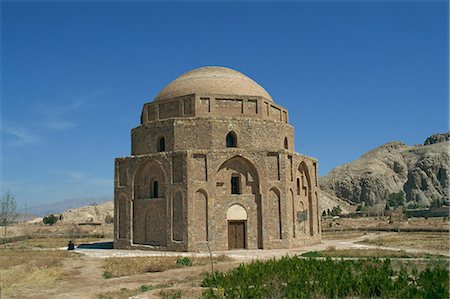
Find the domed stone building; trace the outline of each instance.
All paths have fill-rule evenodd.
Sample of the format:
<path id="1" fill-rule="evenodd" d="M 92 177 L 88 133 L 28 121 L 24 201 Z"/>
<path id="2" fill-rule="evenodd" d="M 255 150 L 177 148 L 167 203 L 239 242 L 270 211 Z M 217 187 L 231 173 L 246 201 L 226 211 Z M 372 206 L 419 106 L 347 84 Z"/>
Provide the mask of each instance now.
<path id="1" fill-rule="evenodd" d="M 294 152 L 294 129 L 288 122 L 288 111 L 276 103 L 265 89 L 244 74 L 225 67 L 203 67 L 185 73 L 165 87 L 153 100 L 143 106 L 140 125 L 131 131 L 131 156 L 115 159 L 115 231 L 114 244 L 115 248 L 159 249 L 181 251 L 207 251 L 207 243 L 213 250 L 293 248 L 320 241 L 321 231 L 318 209 L 317 160 Z"/>

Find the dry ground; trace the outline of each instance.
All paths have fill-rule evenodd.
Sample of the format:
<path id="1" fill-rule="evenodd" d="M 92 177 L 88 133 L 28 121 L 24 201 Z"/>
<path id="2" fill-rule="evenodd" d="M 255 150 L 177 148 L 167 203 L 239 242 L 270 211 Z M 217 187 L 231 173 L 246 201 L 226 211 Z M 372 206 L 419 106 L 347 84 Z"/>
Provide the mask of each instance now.
<path id="1" fill-rule="evenodd" d="M 322 226 L 323 230 L 337 230 L 373 229 L 379 228 L 392 229 L 409 229 L 413 228 L 422 229 L 445 229 L 448 231 L 450 227 L 450 223 L 448 219 L 444 218 L 416 218 L 406 219 L 400 216 L 396 217 L 375 217 L 353 218 L 327 219 L 322 221 Z"/>
<path id="2" fill-rule="evenodd" d="M 67 245 L 67 238 L 58 236 L 66 236 L 74 228 L 69 225 L 64 227 L 36 227 L 34 231 L 41 237 L 0 245 L 0 281 L 2 285 L 2 298 L 127 298 L 133 296 L 137 298 L 198 298 L 202 292 L 200 285 L 205 272 L 210 271 L 208 259 L 194 254 L 188 254 L 195 264 L 190 267 L 176 266 L 177 254 L 142 251 L 85 249 L 77 249 L 75 253 L 57 249 Z M 323 243 L 298 249 L 265 251 L 259 250 L 244 250 L 215 253 L 218 255 L 226 254 L 232 257 L 218 259 L 215 269 L 224 271 L 237 266 L 242 262 L 248 262 L 257 258 L 270 258 L 286 255 L 302 254 L 307 251 L 324 251 L 331 256 L 398 256 L 427 257 L 431 253 L 449 256 L 449 237 L 447 233 L 408 233 L 344 231 L 323 232 Z M 340 226 L 365 225 L 386 225 L 384 221 L 371 219 L 368 224 L 360 220 L 341 220 Z M 433 221 L 420 220 L 401 224 L 406 227 L 414 224 L 433 226 L 439 224 Z M 108 268 L 123 271 L 111 276 L 121 276 L 105 279 L 105 273 Z M 84 238 L 86 239 L 74 239 L 77 244 L 93 241 L 105 241 L 109 239 Z M 83 235 L 93 235 L 93 229 L 98 233 L 100 228 L 83 229 Z M 159 265 L 161 272 L 147 272 L 150 266 Z M 449 223 L 438 223 L 445 227 Z M 49 231 L 43 234 L 44 229 Z"/>
<path id="3" fill-rule="evenodd" d="M 417 249 L 425 251 L 429 250 L 435 252 L 433 251 L 438 251 L 449 252 L 449 234 L 445 232 L 440 233 L 428 232 L 416 232 L 414 233 L 393 233 L 385 235 L 379 236 L 375 238 L 361 241 L 361 243 L 366 244 L 376 245 L 386 247 L 393 247 Z"/>

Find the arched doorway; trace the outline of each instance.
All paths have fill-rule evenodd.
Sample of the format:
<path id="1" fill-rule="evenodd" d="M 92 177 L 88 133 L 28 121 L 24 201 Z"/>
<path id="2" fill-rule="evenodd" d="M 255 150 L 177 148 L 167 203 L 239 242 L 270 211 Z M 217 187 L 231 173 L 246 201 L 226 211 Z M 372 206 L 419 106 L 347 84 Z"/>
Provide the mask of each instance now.
<path id="1" fill-rule="evenodd" d="M 227 211 L 228 233 L 228 249 L 243 249 L 247 248 L 247 235 L 246 231 L 247 223 L 247 213 L 244 207 L 238 204 L 233 204 Z"/>

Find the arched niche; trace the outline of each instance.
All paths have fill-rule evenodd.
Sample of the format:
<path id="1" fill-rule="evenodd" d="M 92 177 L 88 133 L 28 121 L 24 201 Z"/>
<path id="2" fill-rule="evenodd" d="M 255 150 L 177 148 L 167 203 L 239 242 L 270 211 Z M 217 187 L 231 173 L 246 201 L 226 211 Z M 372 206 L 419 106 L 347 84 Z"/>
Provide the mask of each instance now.
<path id="1" fill-rule="evenodd" d="M 247 212 L 244 207 L 238 204 L 234 204 L 228 208 L 227 213 L 227 220 L 230 221 L 246 221 L 248 217 Z"/>
<path id="2" fill-rule="evenodd" d="M 257 248 L 263 248 L 262 225 L 262 212 L 259 175 L 258 170 L 252 162 L 246 158 L 239 155 L 236 155 L 226 160 L 220 165 L 212 178 L 212 180 L 217 187 L 214 191 L 213 197 L 215 202 L 220 202 L 229 203 L 230 201 L 244 203 L 249 217 L 248 221 L 254 223 L 248 229 L 249 237 L 257 243 L 251 246 L 257 246 Z M 239 179 L 239 189 L 237 193 L 232 187 L 232 182 Z"/>
<path id="3" fill-rule="evenodd" d="M 307 199 L 308 207 L 308 219 L 310 235 L 313 236 L 314 234 L 314 220 L 315 216 L 314 209 L 312 192 L 311 190 L 312 186 L 311 182 L 311 178 L 308 167 L 307 166 L 305 162 L 301 162 L 298 169 L 298 175 L 300 176 L 301 180 L 301 190 L 300 194 L 301 198 Z"/>
<path id="4" fill-rule="evenodd" d="M 282 239 L 283 237 L 282 231 L 283 229 L 282 225 L 281 200 L 281 196 L 280 191 L 276 188 L 274 187 L 269 190 L 269 201 L 268 203 L 270 219 L 273 219 L 273 222 L 274 226 L 270 228 L 272 239 Z"/>
<path id="5" fill-rule="evenodd" d="M 239 178 L 240 185 L 239 188 L 239 194 L 259 194 L 259 178 L 257 170 L 253 163 L 246 159 L 241 156 L 235 156 L 225 161 L 220 167 L 215 177 L 217 182 L 223 183 L 227 193 L 233 194 L 232 189 L 232 182 L 234 178 Z"/>
<path id="6" fill-rule="evenodd" d="M 209 241 L 208 208 L 208 197 L 207 192 L 202 189 L 200 189 L 195 192 L 194 201 L 194 221 L 198 234 L 194 235 L 197 241 Z"/>
<path id="7" fill-rule="evenodd" d="M 296 209 L 294 193 L 292 189 L 291 188 L 289 193 L 290 197 L 292 214 L 292 237 L 295 238 L 296 238 L 296 214 L 297 210 Z"/>
<path id="8" fill-rule="evenodd" d="M 117 202 L 118 202 L 116 213 L 117 232 L 119 240 L 120 239 L 124 239 L 128 237 L 129 214 L 129 204 L 127 199 L 125 195 L 120 195 L 118 198 Z"/>
<path id="9" fill-rule="evenodd" d="M 183 214 L 184 216 L 183 207 L 183 196 L 181 192 L 182 191 L 177 191 L 172 198 L 172 206 L 171 204 L 172 210 L 172 239 L 175 241 L 183 241 L 184 233 L 184 227 Z"/>
<path id="10" fill-rule="evenodd" d="M 161 198 L 165 198 L 165 174 L 160 164 L 154 160 L 152 161 L 143 162 L 141 166 L 137 170 L 134 176 L 133 183 L 134 199 Z"/>

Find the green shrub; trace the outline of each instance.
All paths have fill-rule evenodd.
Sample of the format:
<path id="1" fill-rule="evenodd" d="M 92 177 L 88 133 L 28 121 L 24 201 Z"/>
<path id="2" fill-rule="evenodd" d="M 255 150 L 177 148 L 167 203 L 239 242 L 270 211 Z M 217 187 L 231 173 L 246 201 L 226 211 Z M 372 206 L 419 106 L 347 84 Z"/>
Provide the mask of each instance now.
<path id="1" fill-rule="evenodd" d="M 186 266 L 192 266 L 192 261 L 187 257 L 181 257 L 183 258 L 179 258 L 176 262 L 177 265 Z"/>
<path id="2" fill-rule="evenodd" d="M 112 216 L 109 214 L 108 213 L 105 217 L 105 223 L 109 224 L 114 223 L 114 216 Z"/>
<path id="3" fill-rule="evenodd" d="M 44 217 L 43 219 L 43 223 L 47 225 L 53 225 L 57 222 L 59 218 L 56 216 L 52 214 L 49 215 Z"/>
<path id="4" fill-rule="evenodd" d="M 413 269 L 410 274 L 404 267 L 397 271 L 393 269 L 389 259 L 382 260 L 373 258 L 367 259 L 349 260 L 317 259 L 297 257 L 284 257 L 278 260 L 256 261 L 239 267 L 227 273 L 217 272 L 213 275 L 207 273 L 202 283 L 202 287 L 209 287 L 202 295 L 207 298 L 346 298 L 449 298 L 449 273 L 447 268 L 443 266 L 430 267 L 420 273 Z"/>

